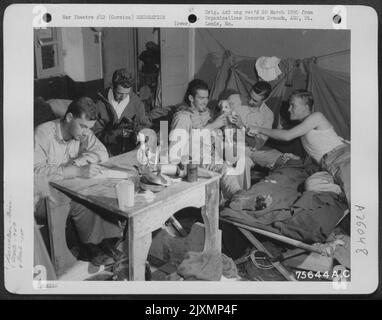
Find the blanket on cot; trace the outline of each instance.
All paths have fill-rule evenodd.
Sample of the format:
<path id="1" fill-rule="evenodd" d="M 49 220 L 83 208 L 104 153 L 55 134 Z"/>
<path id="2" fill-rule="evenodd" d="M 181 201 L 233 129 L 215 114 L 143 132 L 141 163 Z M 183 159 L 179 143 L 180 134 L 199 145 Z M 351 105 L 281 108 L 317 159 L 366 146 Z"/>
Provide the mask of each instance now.
<path id="1" fill-rule="evenodd" d="M 269 175 L 254 185 L 245 193 L 233 198 L 229 206 L 219 214 L 226 219 L 269 231 L 308 243 L 324 242 L 334 229 L 336 225 L 343 216 L 347 206 L 342 194 L 327 191 L 323 192 L 305 191 L 301 187 L 306 179 L 318 169 L 308 165 L 294 163 L 293 165 L 287 165 L 272 170 Z"/>

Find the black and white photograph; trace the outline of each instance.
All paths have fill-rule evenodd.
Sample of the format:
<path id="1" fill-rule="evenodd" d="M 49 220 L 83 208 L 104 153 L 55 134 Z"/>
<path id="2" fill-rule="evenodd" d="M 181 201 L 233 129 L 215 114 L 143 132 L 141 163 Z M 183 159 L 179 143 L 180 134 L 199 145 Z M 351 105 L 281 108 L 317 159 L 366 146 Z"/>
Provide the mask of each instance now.
<path id="1" fill-rule="evenodd" d="M 41 242 L 35 247 L 36 265 L 45 265 L 55 279 L 120 281 L 126 280 L 177 281 L 197 280 L 224 281 L 297 281 L 301 280 L 332 281 L 332 271 L 336 269 L 351 277 L 349 217 L 350 180 L 350 34 L 348 30 L 201 29 L 139 28 L 51 28 L 35 30 L 34 163 L 36 204 L 36 235 Z M 191 162 L 187 164 L 170 159 L 166 164 L 155 157 L 158 143 L 153 146 L 147 141 L 151 131 L 162 137 L 156 141 L 165 146 L 164 137 L 169 137 L 168 148 L 177 146 L 172 136 L 175 129 L 191 130 L 204 128 L 224 139 L 227 127 L 246 130 L 245 155 L 234 162 L 225 157 L 224 148 L 231 147 L 228 142 L 220 149 L 221 163 Z M 227 167 L 236 165 L 242 160 L 246 168 L 239 174 L 226 174 Z M 218 140 L 210 139 L 202 142 L 212 148 L 220 147 Z M 44 188 L 44 181 L 49 182 L 55 191 L 49 195 L 49 187 Z M 167 132 L 163 132 L 160 122 L 165 122 Z"/>
<path id="2" fill-rule="evenodd" d="M 320 27 L 314 10 L 278 8 L 261 10 L 269 27 L 256 27 L 256 9 L 248 5 L 247 11 L 211 5 L 204 9 L 204 25 L 197 26 L 199 15 L 192 6 L 184 23 L 155 23 L 122 25 L 127 21 L 140 18 L 161 19 L 159 11 L 153 16 L 142 16 L 140 11 L 112 11 L 97 15 L 95 11 L 59 14 L 65 23 L 57 24 L 48 12 L 43 15 L 45 26 L 33 28 L 33 77 L 29 79 L 34 97 L 28 103 L 29 127 L 25 173 L 33 178 L 33 208 L 26 209 L 34 221 L 26 225 L 33 238 L 31 253 L 33 274 L 30 279 L 34 289 L 42 294 L 69 284 L 79 288 L 84 284 L 95 281 L 110 294 L 115 283 L 131 282 L 155 287 L 154 293 L 173 284 L 184 293 L 217 292 L 221 283 L 226 293 L 231 285 L 236 293 L 253 292 L 265 286 L 259 293 L 276 293 L 268 284 L 289 285 L 302 281 L 308 288 L 327 288 L 345 291 L 355 283 L 362 283 L 359 264 L 375 257 L 377 245 L 371 225 L 375 215 L 366 201 L 374 200 L 376 181 L 359 178 L 363 169 L 369 178 L 374 162 L 367 168 L 360 169 L 360 142 L 377 129 L 372 125 L 360 130 L 361 123 L 354 121 L 354 108 L 375 108 L 374 102 L 360 106 L 353 96 L 368 92 L 357 86 L 364 74 L 354 75 L 354 65 L 369 64 L 354 53 L 354 39 L 359 39 L 360 33 L 351 23 L 350 15 L 333 14 L 329 27 Z M 16 245 L 13 250 L 10 235 L 5 256 L 9 270 L 14 270 L 26 251 Z M 17 241 L 25 244 L 24 229 L 11 222 L 14 209 L 11 192 L 5 202 L 6 221 L 18 236 Z M 245 26 L 233 27 L 235 18 L 242 15 L 247 20 Z M 369 189 L 371 198 L 360 201 L 359 191 Z M 286 19 L 303 21 L 299 27 L 288 27 Z M 109 19 L 120 26 L 97 23 L 98 19 Z M 339 15 L 350 27 L 335 27 L 342 21 Z"/>

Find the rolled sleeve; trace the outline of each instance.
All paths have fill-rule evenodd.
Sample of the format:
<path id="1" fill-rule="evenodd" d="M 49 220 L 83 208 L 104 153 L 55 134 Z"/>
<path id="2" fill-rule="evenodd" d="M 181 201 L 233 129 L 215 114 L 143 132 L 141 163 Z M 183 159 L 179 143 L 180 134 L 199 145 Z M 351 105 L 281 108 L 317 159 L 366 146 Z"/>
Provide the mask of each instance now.
<path id="1" fill-rule="evenodd" d="M 95 135 L 93 132 L 90 132 L 85 141 L 81 143 L 80 149 L 80 153 L 79 154 L 81 158 L 85 158 L 88 162 L 92 163 L 103 162 L 107 161 L 109 158 L 109 156 L 106 148 L 101 142 Z"/>

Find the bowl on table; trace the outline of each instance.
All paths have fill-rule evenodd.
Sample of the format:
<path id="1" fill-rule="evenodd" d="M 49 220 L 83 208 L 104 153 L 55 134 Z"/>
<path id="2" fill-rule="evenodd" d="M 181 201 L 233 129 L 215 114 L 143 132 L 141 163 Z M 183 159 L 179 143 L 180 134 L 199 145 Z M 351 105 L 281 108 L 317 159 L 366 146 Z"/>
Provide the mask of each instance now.
<path id="1" fill-rule="evenodd" d="M 159 174 L 149 173 L 143 175 L 140 180 L 140 187 L 144 190 L 148 190 L 154 192 L 159 192 L 163 190 L 168 184 L 168 181 L 163 177 Z"/>

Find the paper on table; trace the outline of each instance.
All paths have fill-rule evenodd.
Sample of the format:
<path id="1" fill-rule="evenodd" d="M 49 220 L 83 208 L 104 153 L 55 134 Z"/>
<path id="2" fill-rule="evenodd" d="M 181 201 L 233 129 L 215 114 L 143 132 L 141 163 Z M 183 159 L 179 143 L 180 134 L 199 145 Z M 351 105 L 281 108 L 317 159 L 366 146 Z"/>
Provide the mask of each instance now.
<path id="1" fill-rule="evenodd" d="M 92 178 L 95 179 L 100 179 L 115 178 L 126 179 L 132 176 L 128 173 L 129 172 L 115 170 L 107 169 L 101 169 L 101 172 L 97 175 Z"/>
<path id="2" fill-rule="evenodd" d="M 138 171 L 134 168 L 135 167 L 130 164 L 125 165 L 125 164 L 118 163 L 118 165 L 111 163 L 105 162 L 107 163 L 101 163 L 100 166 L 111 169 L 116 170 L 122 169 L 120 170 L 122 171 L 126 170 L 129 171 Z"/>

